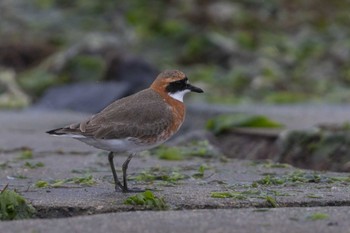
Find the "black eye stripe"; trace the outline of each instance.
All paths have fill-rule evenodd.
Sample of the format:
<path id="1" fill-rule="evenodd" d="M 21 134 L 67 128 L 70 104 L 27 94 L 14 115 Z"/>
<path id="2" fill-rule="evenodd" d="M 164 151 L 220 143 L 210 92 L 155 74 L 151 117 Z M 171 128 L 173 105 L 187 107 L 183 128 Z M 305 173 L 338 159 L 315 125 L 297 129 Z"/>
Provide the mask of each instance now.
<path id="1" fill-rule="evenodd" d="M 179 81 L 175 81 L 174 83 L 179 84 L 185 83 L 185 81 L 183 80 L 177 80 Z"/>
<path id="2" fill-rule="evenodd" d="M 169 83 L 167 87 L 166 86 L 166 91 L 170 93 L 174 93 L 178 91 L 185 90 L 187 85 L 187 80 L 189 79 L 185 78 L 180 80 L 179 80 Z"/>
<path id="3" fill-rule="evenodd" d="M 188 79 L 186 76 L 185 78 L 175 81 L 174 81 L 170 83 L 174 83 L 187 82 L 188 80 Z"/>

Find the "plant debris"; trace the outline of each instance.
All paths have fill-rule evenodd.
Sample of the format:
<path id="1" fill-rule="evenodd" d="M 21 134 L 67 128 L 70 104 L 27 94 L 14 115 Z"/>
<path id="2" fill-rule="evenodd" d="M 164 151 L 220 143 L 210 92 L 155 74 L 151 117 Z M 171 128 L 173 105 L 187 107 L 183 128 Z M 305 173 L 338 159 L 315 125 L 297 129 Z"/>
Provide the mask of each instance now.
<path id="1" fill-rule="evenodd" d="M 277 204 L 276 199 L 271 196 L 267 195 L 265 198 L 267 203 L 273 208 L 276 208 L 277 206 Z"/>
<path id="2" fill-rule="evenodd" d="M 185 158 L 185 156 L 183 152 L 180 148 L 176 147 L 160 146 L 156 151 L 156 153 L 159 159 L 176 161 L 180 160 L 184 160 Z"/>
<path id="3" fill-rule="evenodd" d="M 178 169 L 174 168 L 165 168 L 155 167 L 148 170 L 145 170 L 139 173 L 138 175 L 129 177 L 130 180 L 141 181 L 147 182 L 160 181 L 173 184 L 180 180 L 182 180 L 186 178 L 186 176 L 178 171 Z"/>
<path id="4" fill-rule="evenodd" d="M 16 192 L 11 190 L 7 190 L 5 187 L 0 193 L 0 220 L 10 220 L 27 219 L 32 217 L 36 212 L 35 208 L 26 201 L 26 199 Z"/>
<path id="5" fill-rule="evenodd" d="M 144 192 L 133 196 L 128 197 L 124 202 L 124 204 L 130 205 L 134 205 L 143 206 L 148 209 L 157 210 L 165 210 L 168 208 L 163 198 L 160 198 L 154 195 L 151 191 L 148 190 Z"/>
<path id="6" fill-rule="evenodd" d="M 27 161 L 26 163 L 25 161 L 24 167 L 30 168 L 31 169 L 35 169 L 40 167 L 44 167 L 45 166 L 44 163 L 40 162 L 35 163 L 31 163 Z"/>
<path id="7" fill-rule="evenodd" d="M 284 196 L 289 195 L 272 190 L 266 190 L 252 189 L 248 189 L 250 190 L 240 191 L 236 191 L 216 192 L 212 192 L 211 195 L 212 198 L 231 198 L 239 200 L 245 200 L 253 198 L 264 199 L 265 199 L 269 206 L 273 207 L 277 207 L 277 203 L 275 198 L 272 196 Z"/>
<path id="8" fill-rule="evenodd" d="M 182 160 L 194 157 L 200 157 L 204 158 L 219 157 L 219 152 L 206 140 L 201 140 L 199 141 L 195 141 L 185 144 L 187 145 L 181 146 L 166 146 L 164 145 L 154 150 L 159 159 L 168 160 L 174 160 L 172 161 Z"/>
<path id="9" fill-rule="evenodd" d="M 320 174 L 316 172 L 306 172 L 301 170 L 298 170 L 279 176 L 271 174 L 265 175 L 263 178 L 253 182 L 251 187 L 256 187 L 259 185 L 269 186 L 272 185 L 281 185 L 297 183 L 325 183 L 346 182 L 350 182 L 350 177 L 330 177 Z"/>
<path id="10" fill-rule="evenodd" d="M 32 159 L 33 157 L 33 151 L 30 149 L 25 149 L 23 150 L 22 150 L 18 158 L 18 159 L 23 160 Z"/>
<path id="11" fill-rule="evenodd" d="M 192 177 L 197 178 L 203 178 L 204 176 L 205 171 L 209 169 L 208 165 L 204 164 L 203 164 L 198 168 L 198 172 L 192 175 Z"/>
<path id="12" fill-rule="evenodd" d="M 95 184 L 96 182 L 92 175 L 85 175 L 87 176 L 75 177 L 71 178 L 54 180 L 50 182 L 40 180 L 35 183 L 35 187 L 40 188 L 56 188 L 63 187 L 63 185 L 68 184 L 76 184 L 84 186 L 91 186 Z"/>
<path id="13" fill-rule="evenodd" d="M 318 220 L 322 220 L 330 218 L 329 217 L 329 215 L 325 213 L 323 213 L 317 212 L 312 214 L 308 216 L 307 215 L 307 219 L 314 221 Z"/>

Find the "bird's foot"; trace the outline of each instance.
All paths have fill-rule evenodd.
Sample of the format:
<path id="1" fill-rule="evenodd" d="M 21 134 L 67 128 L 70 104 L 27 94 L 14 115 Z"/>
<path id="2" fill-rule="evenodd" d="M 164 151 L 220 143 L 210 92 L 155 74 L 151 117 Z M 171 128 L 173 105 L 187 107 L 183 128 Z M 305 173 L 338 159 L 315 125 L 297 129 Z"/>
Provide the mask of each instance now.
<path id="1" fill-rule="evenodd" d="M 121 183 L 117 183 L 115 186 L 115 191 L 118 192 L 124 192 L 124 188 L 125 189 L 123 185 Z"/>

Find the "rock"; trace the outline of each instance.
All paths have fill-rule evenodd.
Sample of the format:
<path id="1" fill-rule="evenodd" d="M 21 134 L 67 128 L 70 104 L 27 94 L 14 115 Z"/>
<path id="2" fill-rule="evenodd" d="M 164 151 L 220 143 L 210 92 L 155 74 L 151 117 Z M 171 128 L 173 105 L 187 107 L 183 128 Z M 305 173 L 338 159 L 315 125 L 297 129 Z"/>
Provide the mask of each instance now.
<path id="1" fill-rule="evenodd" d="M 128 89 L 128 94 L 134 93 L 146 88 L 149 87 L 155 78 L 159 73 L 157 69 L 148 63 L 141 59 L 137 58 L 128 58 L 120 59 L 119 57 L 115 57 L 111 59 L 111 60 L 106 73 L 105 78 L 107 80 L 115 80 L 119 81 L 126 82 L 131 85 L 129 91 Z"/>
<path id="2" fill-rule="evenodd" d="M 115 53 L 112 57 L 106 58 L 106 71 L 102 79 L 105 80 L 110 80 L 106 83 L 94 83 L 78 82 L 68 85 L 61 86 L 48 89 L 39 102 L 34 106 L 36 107 L 48 109 L 62 109 L 94 113 L 97 112 L 114 100 L 127 96 L 149 87 L 159 72 L 152 66 L 141 59 L 135 58 L 130 58 L 126 59 Z M 81 75 L 75 75 L 76 77 L 81 76 L 81 79 L 88 79 L 88 74 L 79 71 L 79 64 L 77 71 Z M 56 67 L 65 67 L 67 64 L 61 66 L 56 64 Z M 88 72 L 94 73 L 95 69 L 92 69 Z M 71 56 L 68 60 L 72 60 Z M 94 75 L 89 75 L 93 77 Z"/>
<path id="3" fill-rule="evenodd" d="M 97 112 L 101 110 L 106 106 L 115 100 L 125 96 L 130 89 L 130 85 L 124 82 L 106 82 L 102 83 L 77 83 L 55 87 L 48 89 L 41 99 L 33 108 L 48 109 L 55 109 L 70 110 L 84 112 L 89 112 L 93 113 Z"/>

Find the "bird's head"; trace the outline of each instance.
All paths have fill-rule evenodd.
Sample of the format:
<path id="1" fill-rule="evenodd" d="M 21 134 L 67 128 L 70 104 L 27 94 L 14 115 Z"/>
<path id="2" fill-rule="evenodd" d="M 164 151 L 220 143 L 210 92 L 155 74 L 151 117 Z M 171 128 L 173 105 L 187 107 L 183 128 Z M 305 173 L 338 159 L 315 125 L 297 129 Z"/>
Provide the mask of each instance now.
<path id="1" fill-rule="evenodd" d="M 152 82 L 151 88 L 155 90 L 160 93 L 164 93 L 169 95 L 171 97 L 182 102 L 183 101 L 183 97 L 186 93 L 191 92 L 203 93 L 203 90 L 190 84 L 187 77 L 183 72 L 176 70 L 166 70 L 159 74 L 153 83 Z"/>

